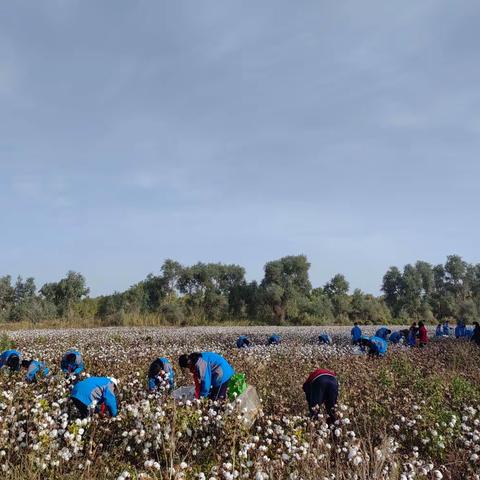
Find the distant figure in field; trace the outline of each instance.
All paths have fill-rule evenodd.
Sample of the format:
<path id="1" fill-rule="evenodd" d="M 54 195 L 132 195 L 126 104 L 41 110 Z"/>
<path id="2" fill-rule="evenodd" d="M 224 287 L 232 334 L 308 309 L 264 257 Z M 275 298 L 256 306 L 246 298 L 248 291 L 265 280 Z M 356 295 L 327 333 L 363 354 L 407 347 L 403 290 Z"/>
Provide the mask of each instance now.
<path id="1" fill-rule="evenodd" d="M 336 375 L 333 371 L 322 369 L 317 369 L 310 374 L 303 386 L 310 413 L 313 416 L 319 413 L 319 408 L 323 405 L 325 405 L 327 416 L 327 423 L 332 424 L 335 422 L 335 407 L 337 402 L 339 387 Z"/>
<path id="2" fill-rule="evenodd" d="M 241 335 L 237 340 L 236 342 L 237 348 L 245 348 L 250 346 L 250 342 L 247 336 Z"/>
<path id="3" fill-rule="evenodd" d="M 212 352 L 196 352 L 188 355 L 184 354 L 179 357 L 179 364 L 182 369 L 188 368 L 193 375 L 195 384 L 195 396 L 197 399 L 207 397 L 213 400 L 221 399 L 225 399 L 228 392 L 229 383 L 231 378 L 235 373 L 233 367 L 219 354 Z"/>
<path id="4" fill-rule="evenodd" d="M 466 326 L 464 321 L 462 320 L 458 320 L 455 328 L 454 333 L 456 338 L 460 338 L 466 336 Z"/>
<path id="5" fill-rule="evenodd" d="M 419 346 L 422 348 L 426 346 L 428 342 L 428 334 L 427 330 L 423 321 L 420 321 L 418 325 Z"/>
<path id="6" fill-rule="evenodd" d="M 23 360 L 21 363 L 21 367 L 27 370 L 26 376 L 25 380 L 29 383 L 36 383 L 39 376 L 45 377 L 49 375 L 49 370 L 45 363 L 46 362 L 42 362 L 35 360 Z"/>
<path id="7" fill-rule="evenodd" d="M 375 336 L 384 339 L 382 340 L 387 340 L 388 336 L 391 334 L 391 330 L 385 327 L 382 327 L 376 331 Z"/>
<path id="8" fill-rule="evenodd" d="M 476 345 L 480 346 L 480 325 L 478 322 L 474 322 L 473 325 L 474 327 L 473 332 L 470 338 L 470 341 L 474 342 Z"/>
<path id="9" fill-rule="evenodd" d="M 0 356 L 0 368 L 6 367 L 10 369 L 10 371 L 19 371 L 20 367 L 21 357 L 21 353 L 15 349 L 11 349 L 3 352 Z"/>
<path id="10" fill-rule="evenodd" d="M 436 328 L 435 335 L 436 337 L 440 337 L 444 335 L 443 332 L 442 325 L 443 324 L 439 323 Z"/>
<path id="11" fill-rule="evenodd" d="M 149 368 L 148 375 L 148 387 L 149 391 L 154 392 L 152 391 L 172 390 L 174 387 L 174 371 L 172 365 L 168 359 L 164 357 L 159 357 L 153 361 Z"/>
<path id="12" fill-rule="evenodd" d="M 63 355 L 60 366 L 62 371 L 68 375 L 78 375 L 83 372 L 85 368 L 83 360 L 81 355 L 79 351 L 72 349 L 70 349 Z"/>
<path id="13" fill-rule="evenodd" d="M 443 324 L 443 335 L 445 336 L 449 336 L 450 334 L 450 330 L 449 321 L 447 320 L 445 320 Z"/>
<path id="14" fill-rule="evenodd" d="M 368 348 L 368 353 L 370 356 L 381 357 L 385 356 L 387 352 L 388 346 L 387 341 L 382 338 L 375 336 L 369 337 L 371 338 L 366 337 L 362 337 L 360 341 L 360 345 L 364 348 Z"/>
<path id="15" fill-rule="evenodd" d="M 80 418 L 85 418 L 96 412 L 104 413 L 106 410 L 111 417 L 115 417 L 118 412 L 117 400 L 115 393 L 118 386 L 118 382 L 115 378 L 109 377 L 89 377 L 75 384 L 70 397 L 77 409 L 79 413 Z"/>
<path id="16" fill-rule="evenodd" d="M 407 345 L 411 347 L 415 347 L 416 345 L 416 340 L 418 332 L 418 328 L 416 322 L 413 322 L 409 330 L 408 336 L 407 339 Z"/>
<path id="17" fill-rule="evenodd" d="M 275 334 L 274 334 L 270 336 L 267 342 L 267 345 L 279 345 L 281 342 L 281 338 L 279 335 Z"/>
<path id="18" fill-rule="evenodd" d="M 327 333 L 324 333 L 319 335 L 318 340 L 319 344 L 324 344 L 329 345 L 333 344 L 332 339 Z"/>
<path id="19" fill-rule="evenodd" d="M 357 321 L 356 323 L 355 321 L 354 326 L 351 330 L 352 343 L 353 345 L 357 345 L 359 342 L 362 336 L 362 332 Z"/>
<path id="20" fill-rule="evenodd" d="M 403 332 L 401 331 L 394 331 L 396 332 L 392 332 L 389 337 L 389 342 L 393 344 L 397 344 L 400 343 L 404 336 Z"/>

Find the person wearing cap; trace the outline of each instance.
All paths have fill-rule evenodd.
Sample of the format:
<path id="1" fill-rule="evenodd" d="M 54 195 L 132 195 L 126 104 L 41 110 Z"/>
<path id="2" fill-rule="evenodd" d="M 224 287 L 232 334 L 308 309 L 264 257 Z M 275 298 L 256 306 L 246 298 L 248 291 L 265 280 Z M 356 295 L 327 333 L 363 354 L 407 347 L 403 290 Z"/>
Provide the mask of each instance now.
<path id="1" fill-rule="evenodd" d="M 21 367 L 27 370 L 25 380 L 29 383 L 36 383 L 38 376 L 46 377 L 49 373 L 49 369 L 46 365 L 45 362 L 41 362 L 36 360 L 22 360 Z"/>
<path id="2" fill-rule="evenodd" d="M 89 377 L 75 384 L 70 397 L 77 409 L 81 418 L 85 418 L 95 411 L 108 411 L 110 416 L 115 417 L 118 412 L 117 401 L 115 392 L 118 387 L 118 381 L 112 377 Z"/>
<path id="3" fill-rule="evenodd" d="M 389 335 L 392 333 L 391 330 L 385 327 L 382 327 L 376 331 L 375 336 L 384 339 L 382 340 L 387 340 Z"/>
<path id="4" fill-rule="evenodd" d="M 237 348 L 245 348 L 250 346 L 250 342 L 247 336 L 241 335 L 237 340 L 236 342 Z"/>
<path id="5" fill-rule="evenodd" d="M 188 368 L 193 375 L 195 384 L 195 396 L 197 399 L 207 397 L 212 400 L 225 399 L 227 394 L 230 380 L 235 373 L 233 367 L 219 354 L 212 352 L 195 352 L 188 355 L 184 354 L 179 357 L 179 364 L 181 368 Z"/>
<path id="6" fill-rule="evenodd" d="M 319 334 L 318 341 L 321 346 L 323 344 L 330 345 L 334 342 L 332 342 L 332 339 L 327 333 Z"/>
<path id="7" fill-rule="evenodd" d="M 355 321 L 354 326 L 351 330 L 352 343 L 353 345 L 357 345 L 358 344 L 360 339 L 362 336 L 362 332 L 357 321 L 356 323 Z"/>
<path id="8" fill-rule="evenodd" d="M 281 342 L 281 338 L 279 335 L 275 334 L 274 334 L 270 336 L 267 342 L 267 345 L 279 345 Z"/>
<path id="9" fill-rule="evenodd" d="M 69 349 L 63 356 L 61 362 L 61 370 L 69 376 L 72 375 L 79 375 L 85 368 L 83 360 L 81 355 L 79 351 L 73 349 Z"/>
<path id="10" fill-rule="evenodd" d="M 360 341 L 361 346 L 368 349 L 368 354 L 371 356 L 385 356 L 388 346 L 387 341 L 382 338 L 375 336 L 369 337 L 362 337 Z"/>
<path id="11" fill-rule="evenodd" d="M 336 375 L 333 371 L 322 369 L 317 369 L 311 373 L 303 385 L 303 387 L 311 416 L 318 414 L 320 406 L 325 405 L 327 416 L 327 423 L 332 425 L 335 421 L 335 407 L 337 402 L 339 387 Z"/>
<path id="12" fill-rule="evenodd" d="M 148 388 L 151 392 L 155 391 L 159 391 L 172 390 L 174 387 L 174 371 L 172 365 L 168 359 L 164 357 L 159 357 L 153 361 L 149 368 L 148 375 Z"/>
<path id="13" fill-rule="evenodd" d="M 12 371 L 20 371 L 21 353 L 15 349 L 11 349 L 5 351 L 1 353 L 0 358 L 0 368 L 4 367 L 8 368 Z"/>

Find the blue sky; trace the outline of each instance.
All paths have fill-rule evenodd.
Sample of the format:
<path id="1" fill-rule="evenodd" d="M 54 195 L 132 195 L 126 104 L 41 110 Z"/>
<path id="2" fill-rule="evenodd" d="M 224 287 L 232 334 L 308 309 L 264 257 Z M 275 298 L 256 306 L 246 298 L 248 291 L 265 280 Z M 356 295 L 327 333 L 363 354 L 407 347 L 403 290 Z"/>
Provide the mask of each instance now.
<path id="1" fill-rule="evenodd" d="M 386 268 L 422 259 L 438 264 L 455 252 L 472 262 L 479 262 L 480 96 L 479 28 L 480 3 L 476 1 L 282 1 L 110 1 L 94 2 L 54 0 L 33 1 L 2 2 L 0 17 L 0 274 L 35 276 L 38 284 L 59 279 L 69 268 L 84 273 L 94 295 L 124 289 L 151 272 L 157 272 L 166 257 L 185 263 L 217 261 L 244 265 L 249 279 L 262 279 L 264 262 L 289 254 L 305 253 L 311 262 L 312 284 L 321 285 L 337 272 L 345 273 L 352 286 L 376 294 Z"/>

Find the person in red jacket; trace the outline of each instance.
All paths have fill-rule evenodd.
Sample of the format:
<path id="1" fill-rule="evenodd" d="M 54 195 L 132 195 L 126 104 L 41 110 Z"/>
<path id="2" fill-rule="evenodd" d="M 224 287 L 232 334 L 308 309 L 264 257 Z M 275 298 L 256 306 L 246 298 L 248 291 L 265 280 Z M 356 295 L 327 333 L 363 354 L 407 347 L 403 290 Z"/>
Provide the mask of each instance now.
<path id="1" fill-rule="evenodd" d="M 332 425 L 335 421 L 335 408 L 337 401 L 339 388 L 336 374 L 332 371 L 324 369 L 317 369 L 310 374 L 303 386 L 311 416 L 318 415 L 319 407 L 324 404 L 328 416 L 327 423 Z"/>
<path id="2" fill-rule="evenodd" d="M 419 329 L 419 334 L 418 332 L 419 340 L 419 346 L 422 348 L 427 345 L 428 341 L 428 335 L 427 330 L 424 324 L 424 322 L 420 321 L 418 325 Z"/>

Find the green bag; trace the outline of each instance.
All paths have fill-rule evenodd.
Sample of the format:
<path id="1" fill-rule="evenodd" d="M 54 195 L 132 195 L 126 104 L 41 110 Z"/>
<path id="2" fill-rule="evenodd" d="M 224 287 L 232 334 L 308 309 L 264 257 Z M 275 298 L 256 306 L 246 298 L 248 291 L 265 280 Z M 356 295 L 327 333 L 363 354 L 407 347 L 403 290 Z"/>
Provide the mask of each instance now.
<path id="1" fill-rule="evenodd" d="M 230 401 L 234 401 L 239 396 L 247 389 L 247 385 L 244 373 L 236 373 L 231 377 L 229 385 L 228 394 Z"/>

